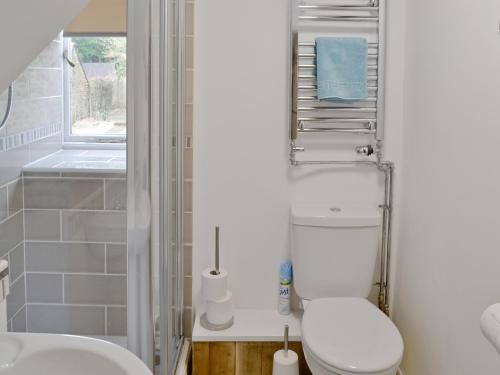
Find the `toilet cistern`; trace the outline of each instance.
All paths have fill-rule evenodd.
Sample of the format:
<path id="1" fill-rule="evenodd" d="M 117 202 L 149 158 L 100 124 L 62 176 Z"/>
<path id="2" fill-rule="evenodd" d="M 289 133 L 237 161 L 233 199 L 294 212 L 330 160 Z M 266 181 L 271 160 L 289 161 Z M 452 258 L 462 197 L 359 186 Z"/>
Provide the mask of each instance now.
<path id="1" fill-rule="evenodd" d="M 295 287 L 297 294 L 306 306 L 302 320 L 302 342 L 307 363 L 314 375 L 396 375 L 403 353 L 403 342 L 399 332 L 391 320 L 367 299 L 373 287 L 377 259 L 382 231 L 382 214 L 377 206 L 334 204 L 322 204 L 300 204 L 292 206 L 292 257 L 294 269 Z"/>

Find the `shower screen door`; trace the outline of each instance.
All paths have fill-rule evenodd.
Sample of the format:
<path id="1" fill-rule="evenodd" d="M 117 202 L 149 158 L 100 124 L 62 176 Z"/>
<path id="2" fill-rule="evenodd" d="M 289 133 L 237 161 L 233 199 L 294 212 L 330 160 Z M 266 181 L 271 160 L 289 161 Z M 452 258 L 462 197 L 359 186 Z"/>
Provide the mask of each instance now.
<path id="1" fill-rule="evenodd" d="M 184 64 L 183 36 L 184 32 L 184 0 L 171 1 L 163 0 L 128 0 L 128 36 L 127 107 L 128 143 L 127 147 L 128 179 L 128 294 L 127 307 L 128 347 L 158 374 L 169 375 L 174 373 L 178 354 L 182 346 L 183 276 L 182 258 L 183 222 L 182 216 L 176 213 L 183 213 L 183 162 L 182 145 L 177 139 L 183 139 L 183 112 L 174 108 L 183 108 Z"/>

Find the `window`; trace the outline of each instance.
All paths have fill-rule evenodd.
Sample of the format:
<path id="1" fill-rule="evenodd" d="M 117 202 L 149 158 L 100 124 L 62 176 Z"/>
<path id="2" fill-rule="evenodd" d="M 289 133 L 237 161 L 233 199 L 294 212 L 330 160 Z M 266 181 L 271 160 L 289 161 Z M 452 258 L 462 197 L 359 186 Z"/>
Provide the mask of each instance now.
<path id="1" fill-rule="evenodd" d="M 96 143 L 125 142 L 126 138 L 126 37 L 108 36 L 64 37 L 66 61 L 64 70 L 65 104 L 65 142 L 89 142 Z"/>

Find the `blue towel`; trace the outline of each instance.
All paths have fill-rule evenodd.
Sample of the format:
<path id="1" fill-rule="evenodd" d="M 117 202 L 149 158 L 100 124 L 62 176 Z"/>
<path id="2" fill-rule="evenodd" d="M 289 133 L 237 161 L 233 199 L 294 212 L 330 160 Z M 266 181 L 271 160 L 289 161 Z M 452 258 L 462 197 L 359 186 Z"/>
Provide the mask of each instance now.
<path id="1" fill-rule="evenodd" d="M 344 38 L 322 37 L 316 39 L 316 55 L 318 91 L 318 99 L 323 100 L 362 100 L 368 98 L 368 74 L 367 70 L 368 60 L 368 44 L 366 39 L 362 38 Z"/>

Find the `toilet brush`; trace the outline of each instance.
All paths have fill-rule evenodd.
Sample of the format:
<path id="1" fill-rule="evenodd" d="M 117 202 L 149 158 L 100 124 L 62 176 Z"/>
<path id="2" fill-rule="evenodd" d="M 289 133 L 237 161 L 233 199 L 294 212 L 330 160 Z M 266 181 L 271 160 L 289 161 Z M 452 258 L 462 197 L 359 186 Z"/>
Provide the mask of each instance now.
<path id="1" fill-rule="evenodd" d="M 285 324 L 284 335 L 284 349 L 274 352 L 273 370 L 272 375 L 299 375 L 299 370 L 298 355 L 293 351 L 289 349 L 289 326 Z"/>

